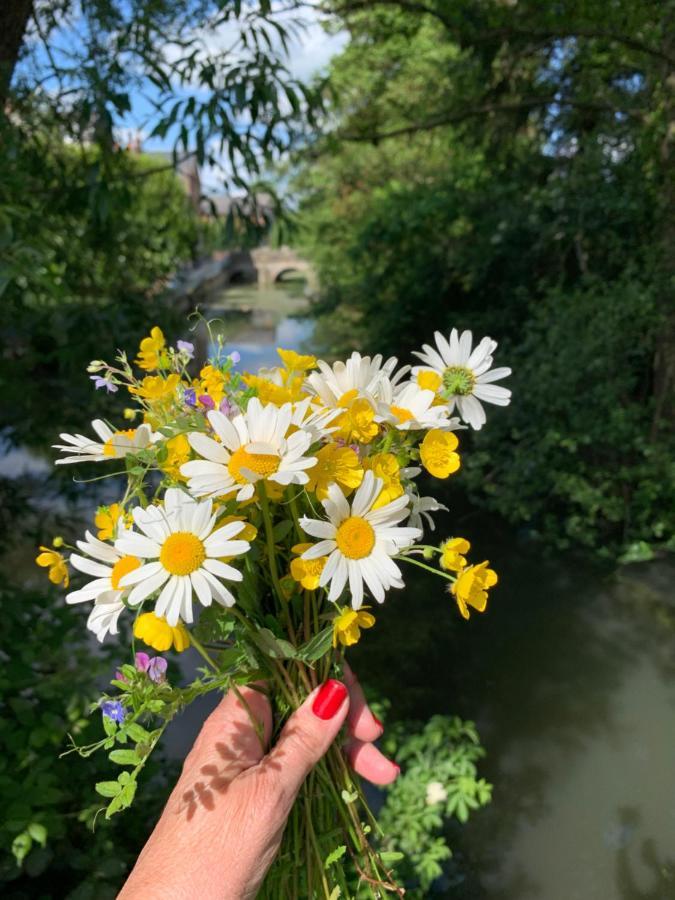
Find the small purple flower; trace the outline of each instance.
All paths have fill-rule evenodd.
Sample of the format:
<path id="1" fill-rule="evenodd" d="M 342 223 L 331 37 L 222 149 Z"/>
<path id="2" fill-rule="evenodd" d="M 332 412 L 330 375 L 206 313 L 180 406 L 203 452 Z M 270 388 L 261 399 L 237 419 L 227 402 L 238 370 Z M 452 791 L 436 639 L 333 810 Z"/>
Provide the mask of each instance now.
<path id="1" fill-rule="evenodd" d="M 198 399 L 202 406 L 210 410 L 215 409 L 215 404 L 213 399 L 207 394 L 203 394 L 198 397 Z"/>
<path id="2" fill-rule="evenodd" d="M 185 390 L 183 397 L 186 405 L 194 409 L 197 407 L 197 403 L 196 392 L 194 388 L 189 388 Z"/>
<path id="3" fill-rule="evenodd" d="M 229 416 L 234 412 L 235 408 L 233 404 L 226 398 L 222 399 L 219 405 L 219 411 L 225 415 Z"/>
<path id="4" fill-rule="evenodd" d="M 137 652 L 135 655 L 135 666 L 138 672 L 147 672 L 150 662 L 150 658 L 148 654 L 143 652 Z"/>
<path id="5" fill-rule="evenodd" d="M 164 681 L 166 677 L 167 663 L 166 659 L 160 656 L 151 659 L 148 664 L 147 673 L 148 677 L 155 683 L 160 683 Z"/>
<path id="6" fill-rule="evenodd" d="M 122 724 L 124 722 L 126 715 L 125 709 L 120 701 L 107 700 L 101 704 L 101 708 L 103 716 L 118 724 Z"/>
<path id="7" fill-rule="evenodd" d="M 111 381 L 109 377 L 105 377 L 94 375 L 90 376 L 90 380 L 94 381 L 96 390 L 97 389 L 105 388 L 108 393 L 117 392 L 119 387 Z"/>
<path id="8" fill-rule="evenodd" d="M 178 340 L 176 346 L 180 353 L 187 357 L 188 361 L 194 358 L 194 346 L 192 343 L 180 340 Z"/>
<path id="9" fill-rule="evenodd" d="M 124 674 L 119 670 L 118 669 L 115 673 L 114 679 L 118 681 L 125 682 L 129 681 L 128 680 Z"/>
<path id="10" fill-rule="evenodd" d="M 234 351 L 228 355 L 230 359 L 234 365 L 238 364 L 240 361 L 241 357 L 238 351 Z"/>

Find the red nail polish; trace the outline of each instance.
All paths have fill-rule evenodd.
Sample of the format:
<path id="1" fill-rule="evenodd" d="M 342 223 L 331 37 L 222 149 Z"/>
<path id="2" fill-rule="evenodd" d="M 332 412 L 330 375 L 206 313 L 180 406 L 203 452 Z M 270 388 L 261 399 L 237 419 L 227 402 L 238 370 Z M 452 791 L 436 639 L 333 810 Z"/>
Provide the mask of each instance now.
<path id="1" fill-rule="evenodd" d="M 334 679 L 330 679 L 323 684 L 314 700 L 312 707 L 313 713 L 322 720 L 329 720 L 334 716 L 341 707 L 347 695 L 347 688 L 340 682 Z"/>
<path id="2" fill-rule="evenodd" d="M 378 717 L 373 714 L 372 715 L 373 719 L 378 726 L 382 729 L 384 730 L 384 726 L 383 724 Z"/>

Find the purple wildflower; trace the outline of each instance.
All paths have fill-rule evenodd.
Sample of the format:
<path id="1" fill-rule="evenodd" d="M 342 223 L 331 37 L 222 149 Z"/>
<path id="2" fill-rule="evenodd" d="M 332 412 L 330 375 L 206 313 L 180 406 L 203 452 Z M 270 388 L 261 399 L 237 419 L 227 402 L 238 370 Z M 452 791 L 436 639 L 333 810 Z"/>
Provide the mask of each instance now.
<path id="1" fill-rule="evenodd" d="M 234 351 L 228 355 L 230 359 L 234 365 L 238 364 L 240 361 L 241 357 L 238 351 Z"/>
<path id="2" fill-rule="evenodd" d="M 219 405 L 219 411 L 225 415 L 229 415 L 233 413 L 235 409 L 234 405 L 227 398 L 223 398 Z"/>
<path id="3" fill-rule="evenodd" d="M 154 657 L 149 661 L 147 672 L 148 677 L 155 683 L 160 683 L 164 681 L 166 677 L 167 663 L 166 659 L 160 656 Z"/>
<path id="4" fill-rule="evenodd" d="M 197 408 L 197 403 L 196 392 L 193 388 L 189 388 L 185 390 L 183 397 L 186 405 L 192 408 Z"/>
<path id="5" fill-rule="evenodd" d="M 180 340 L 178 340 L 176 345 L 179 352 L 187 357 L 188 361 L 194 358 L 194 346 L 192 343 Z"/>
<path id="6" fill-rule="evenodd" d="M 135 655 L 135 666 L 138 672 L 147 672 L 150 662 L 150 658 L 148 654 L 143 652 L 137 652 Z"/>
<path id="7" fill-rule="evenodd" d="M 117 701 L 108 700 L 101 703 L 101 708 L 103 716 L 118 724 L 122 724 L 126 716 L 126 712 L 121 702 Z"/>
<path id="8" fill-rule="evenodd" d="M 108 393 L 117 392 L 119 387 L 111 381 L 109 376 L 107 377 L 93 375 L 90 376 L 90 380 L 94 381 L 96 389 L 105 388 Z"/>
<path id="9" fill-rule="evenodd" d="M 214 401 L 208 394 L 204 394 L 197 397 L 202 406 L 210 410 L 214 409 L 215 405 Z"/>
<path id="10" fill-rule="evenodd" d="M 116 681 L 127 682 L 128 680 L 121 670 L 117 670 L 114 677 Z"/>

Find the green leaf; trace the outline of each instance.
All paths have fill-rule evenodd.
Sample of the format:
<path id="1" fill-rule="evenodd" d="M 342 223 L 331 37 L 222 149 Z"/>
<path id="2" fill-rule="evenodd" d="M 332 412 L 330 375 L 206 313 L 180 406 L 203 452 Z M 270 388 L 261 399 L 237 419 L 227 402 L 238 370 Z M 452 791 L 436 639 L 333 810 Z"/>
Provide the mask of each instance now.
<path id="1" fill-rule="evenodd" d="M 100 782 L 95 785 L 95 789 L 101 796 L 109 798 L 115 797 L 121 791 L 123 786 L 117 781 L 107 781 L 103 782 Z"/>
<path id="2" fill-rule="evenodd" d="M 20 866 L 32 847 L 33 840 L 26 830 L 15 837 L 12 843 L 12 852 L 18 865 Z"/>
<path id="3" fill-rule="evenodd" d="M 380 853 L 380 857 L 382 861 L 385 865 L 392 866 L 405 858 L 405 854 L 397 851 L 385 851 Z"/>
<path id="4" fill-rule="evenodd" d="M 129 724 L 125 729 L 129 737 L 136 742 L 143 742 L 148 743 L 152 741 L 152 737 L 150 733 L 138 723 L 134 722 Z"/>
<path id="5" fill-rule="evenodd" d="M 273 529 L 273 534 L 275 542 L 280 542 L 287 536 L 294 526 L 293 520 L 285 519 L 276 524 Z"/>
<path id="6" fill-rule="evenodd" d="M 120 765 L 127 765 L 136 766 L 143 761 L 142 759 L 135 750 L 114 750 L 109 754 L 109 758 L 111 761 Z"/>
<path id="7" fill-rule="evenodd" d="M 315 661 L 321 658 L 331 650 L 333 630 L 332 625 L 320 632 L 299 648 L 296 653 L 296 658 L 310 662 Z"/>
<path id="8" fill-rule="evenodd" d="M 327 856 L 324 864 L 324 868 L 327 869 L 336 862 L 343 857 L 346 852 L 346 845 L 340 845 Z"/>
<path id="9" fill-rule="evenodd" d="M 47 835 L 47 830 L 43 824 L 33 822 L 28 826 L 27 831 L 32 839 L 43 847 L 46 845 Z"/>
<path id="10" fill-rule="evenodd" d="M 278 659 L 292 659 L 296 657 L 296 651 L 292 644 L 280 638 L 276 638 L 270 629 L 266 628 L 261 628 L 256 634 L 254 639 L 258 647 L 270 657 Z"/>

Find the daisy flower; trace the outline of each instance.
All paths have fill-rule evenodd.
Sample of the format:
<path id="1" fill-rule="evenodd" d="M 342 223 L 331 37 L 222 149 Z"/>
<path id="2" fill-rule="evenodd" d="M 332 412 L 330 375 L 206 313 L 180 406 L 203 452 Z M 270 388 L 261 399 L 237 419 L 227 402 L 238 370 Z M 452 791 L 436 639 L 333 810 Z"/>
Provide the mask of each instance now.
<path id="1" fill-rule="evenodd" d="M 393 587 L 402 589 L 403 583 L 400 570 L 391 558 L 412 544 L 422 534 L 418 528 L 396 527 L 408 514 L 408 499 L 405 495 L 378 509 L 372 509 L 382 489 L 382 481 L 368 470 L 350 505 L 339 487 L 334 484 L 329 487 L 328 498 L 322 503 L 329 521 L 302 517 L 299 524 L 307 534 L 322 539 L 302 554 L 302 559 L 309 560 L 327 556 L 327 561 L 320 575 L 319 586 L 324 587 L 330 583 L 328 598 L 335 603 L 349 580 L 353 609 L 359 609 L 363 603 L 364 582 L 376 600 L 383 603 L 386 590 Z"/>
<path id="2" fill-rule="evenodd" d="M 440 332 L 435 332 L 436 349 L 425 343 L 422 352 L 413 352 L 425 365 L 413 368 L 413 375 L 417 376 L 423 387 L 435 389 L 439 396 L 448 402 L 448 409 L 451 414 L 456 406 L 462 419 L 476 430 L 480 430 L 487 419 L 481 401 L 505 407 L 510 401 L 511 391 L 492 383 L 511 375 L 511 369 L 505 367 L 492 369 L 493 353 L 498 343 L 487 336 L 472 350 L 472 331 L 464 331 L 461 335 L 453 328 L 447 340 Z"/>
<path id="3" fill-rule="evenodd" d="M 236 493 L 238 502 L 245 501 L 253 496 L 256 482 L 267 479 L 280 485 L 308 483 L 308 476 L 305 471 L 316 463 L 316 457 L 304 456 L 312 441 L 312 434 L 300 427 L 287 437 L 293 416 L 293 408 L 290 403 L 279 407 L 269 404 L 264 406 L 257 398 L 251 398 L 245 413 L 240 413 L 231 420 L 217 410 L 208 412 L 208 420 L 221 443 L 202 433 L 196 432 L 188 434 L 190 445 L 203 459 L 190 461 L 180 467 L 181 474 L 187 477 L 189 490 L 197 497 L 218 497 Z"/>
<path id="4" fill-rule="evenodd" d="M 423 389 L 416 382 L 408 382 L 397 387 L 383 402 L 378 403 L 378 413 L 382 420 L 390 422 L 396 429 L 404 431 L 437 428 L 456 429 L 461 427 L 458 418 L 448 418 L 450 409 L 445 405 L 433 405 L 436 398 L 434 391 Z"/>
<path id="5" fill-rule="evenodd" d="M 225 606 L 233 606 L 235 598 L 221 580 L 241 581 L 243 577 L 239 571 L 222 561 L 222 557 L 232 558 L 250 550 L 250 542 L 232 539 L 246 527 L 243 521 L 234 521 L 214 530 L 216 518 L 211 500 L 198 502 L 177 488 L 168 488 L 165 494 L 163 507 L 134 508 L 132 516 L 139 531 L 129 531 L 114 543 L 118 552 L 144 558 L 147 563 L 129 572 L 121 581 L 122 587 L 131 589 L 126 601 L 134 607 L 161 588 L 154 610 L 156 616 L 165 618 L 169 626 L 176 627 L 181 619 L 190 624 L 193 620 L 192 598 L 194 592 L 202 606 L 209 607 L 213 599 Z"/>
<path id="6" fill-rule="evenodd" d="M 410 502 L 410 512 L 408 523 L 411 527 L 415 527 L 424 532 L 425 523 L 431 531 L 435 531 L 435 523 L 430 513 L 440 511 L 448 511 L 448 507 L 438 501 L 434 498 L 429 496 L 423 497 L 417 494 L 413 487 L 408 487 L 407 492 Z"/>
<path id="7" fill-rule="evenodd" d="M 99 641 L 103 640 L 108 633 L 116 634 L 118 630 L 117 625 L 119 617 L 125 606 L 123 599 L 130 592 L 119 584 L 124 576 L 142 565 L 142 556 L 127 554 L 100 540 L 87 531 L 84 541 L 77 541 L 76 545 L 83 555 L 72 553 L 69 561 L 75 569 L 94 578 L 81 589 L 73 591 L 66 595 L 66 603 L 73 604 L 94 601 L 95 605 L 90 614 L 87 625 L 96 635 Z M 117 534 L 125 533 L 122 528 Z"/>
<path id="8" fill-rule="evenodd" d="M 100 441 L 94 440 L 80 434 L 71 435 L 63 432 L 59 437 L 66 443 L 52 446 L 59 451 L 72 454 L 56 461 L 56 465 L 92 461 L 99 462 L 105 460 L 124 457 L 129 453 L 133 453 L 146 448 L 152 444 L 156 438 L 149 425 L 144 424 L 135 429 L 120 431 L 114 431 L 103 421 L 99 419 L 92 421 L 92 426 Z"/>
<path id="9" fill-rule="evenodd" d="M 334 408 L 344 406 L 344 396 L 355 391 L 354 397 L 365 397 L 374 401 L 380 399 L 383 390 L 395 383 L 407 372 L 409 367 L 404 367 L 394 376 L 394 371 L 398 361 L 394 356 L 383 362 L 383 358 L 379 354 L 372 358 L 367 356 L 363 357 L 355 351 L 346 362 L 336 361 L 331 368 L 323 359 L 316 362 L 320 371 L 309 374 L 306 379 L 305 387 L 319 398 L 325 406 Z"/>

